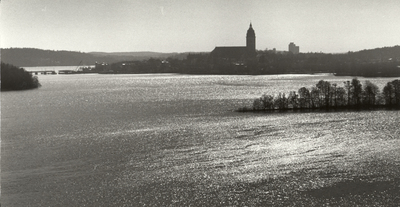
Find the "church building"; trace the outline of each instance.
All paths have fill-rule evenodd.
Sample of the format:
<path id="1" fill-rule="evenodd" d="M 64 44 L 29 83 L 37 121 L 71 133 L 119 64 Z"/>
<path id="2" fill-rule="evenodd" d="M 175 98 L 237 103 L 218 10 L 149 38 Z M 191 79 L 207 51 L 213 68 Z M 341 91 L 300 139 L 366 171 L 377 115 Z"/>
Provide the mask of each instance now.
<path id="1" fill-rule="evenodd" d="M 251 22 L 248 31 L 247 29 L 246 40 L 246 46 L 216 47 L 215 48 L 211 53 L 211 57 L 214 59 L 220 59 L 236 61 L 243 60 L 250 58 L 256 57 L 256 39 L 254 29 L 253 30 L 252 25 Z"/>

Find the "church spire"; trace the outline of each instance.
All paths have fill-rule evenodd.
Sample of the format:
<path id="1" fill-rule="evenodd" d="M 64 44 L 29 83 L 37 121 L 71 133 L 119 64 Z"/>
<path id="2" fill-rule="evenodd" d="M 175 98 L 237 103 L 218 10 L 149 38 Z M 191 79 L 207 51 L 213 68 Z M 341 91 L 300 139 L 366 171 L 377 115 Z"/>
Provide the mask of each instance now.
<path id="1" fill-rule="evenodd" d="M 255 33 L 253 27 L 252 29 L 252 24 L 250 21 L 250 25 L 248 30 L 247 31 L 247 35 L 245 36 L 252 38 L 254 37 L 255 39 Z"/>
<path id="2" fill-rule="evenodd" d="M 256 41 L 255 32 L 253 28 L 252 29 L 252 24 L 250 21 L 250 25 L 248 31 L 247 29 L 246 40 L 246 47 L 249 55 L 255 55 L 256 53 Z"/>

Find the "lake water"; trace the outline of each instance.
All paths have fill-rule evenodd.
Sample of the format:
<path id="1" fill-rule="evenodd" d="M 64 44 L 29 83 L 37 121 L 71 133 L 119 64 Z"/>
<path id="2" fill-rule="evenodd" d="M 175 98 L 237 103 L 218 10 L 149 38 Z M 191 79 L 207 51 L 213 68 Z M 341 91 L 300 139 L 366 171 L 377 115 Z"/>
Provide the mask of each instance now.
<path id="1" fill-rule="evenodd" d="M 388 182 L 397 184 L 400 173 L 400 115 L 399 111 L 381 111 L 301 113 L 235 113 L 235 109 L 245 106 L 251 106 L 253 100 L 265 93 L 287 92 L 314 85 L 321 79 L 340 85 L 352 77 L 336 77 L 328 74 L 306 75 L 236 76 L 213 76 L 166 74 L 120 75 L 89 74 L 85 75 L 38 75 L 42 87 L 36 90 L 1 92 L 1 204 L 6 206 L 142 206 L 146 204 L 154 206 L 223 205 L 293 205 L 300 201 L 303 205 L 354 204 L 373 201 L 376 205 L 397 202 L 399 198 L 390 193 L 399 189 L 394 185 L 375 192 L 376 197 L 356 195 L 340 199 L 314 196 L 313 190 L 324 189 L 349 180 L 364 179 L 367 183 Z M 381 88 L 393 78 L 369 78 Z"/>

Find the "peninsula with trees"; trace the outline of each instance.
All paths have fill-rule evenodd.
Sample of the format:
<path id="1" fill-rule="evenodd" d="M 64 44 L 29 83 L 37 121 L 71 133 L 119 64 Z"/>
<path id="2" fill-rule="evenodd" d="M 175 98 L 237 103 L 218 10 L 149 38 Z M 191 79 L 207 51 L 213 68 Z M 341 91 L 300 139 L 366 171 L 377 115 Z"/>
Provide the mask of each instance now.
<path id="1" fill-rule="evenodd" d="M 15 65 L 8 64 L 1 62 L 1 78 L 0 76 L 1 84 L 1 91 L 18 90 L 22 90 L 33 89 L 37 88 L 41 86 L 37 77 L 38 76 L 34 76 L 25 70 L 25 69 L 14 66 Z"/>
<path id="2" fill-rule="evenodd" d="M 365 81 L 364 85 L 356 78 L 354 78 L 350 81 L 345 81 L 341 87 L 335 83 L 331 84 L 329 81 L 320 80 L 315 86 L 310 89 L 302 86 L 298 91 L 292 91 L 288 94 L 280 93 L 277 95 L 265 94 L 254 100 L 252 107 L 244 107 L 237 110 L 239 112 L 256 112 L 263 111 L 267 112 L 280 111 L 315 110 L 332 110 L 349 109 L 360 110 L 364 109 L 368 110 L 380 108 L 393 109 L 400 109 L 400 80 L 397 79 L 387 83 L 381 92 L 377 85 L 369 81 Z"/>

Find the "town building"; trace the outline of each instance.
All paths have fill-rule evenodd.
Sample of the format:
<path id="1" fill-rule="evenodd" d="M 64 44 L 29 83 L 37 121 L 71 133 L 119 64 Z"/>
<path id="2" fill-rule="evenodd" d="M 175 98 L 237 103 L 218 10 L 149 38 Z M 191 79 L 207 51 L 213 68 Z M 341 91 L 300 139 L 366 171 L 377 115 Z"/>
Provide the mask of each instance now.
<path id="1" fill-rule="evenodd" d="M 294 54 L 299 54 L 299 46 L 296 46 L 292 41 L 289 45 L 289 52 L 293 53 Z"/>

